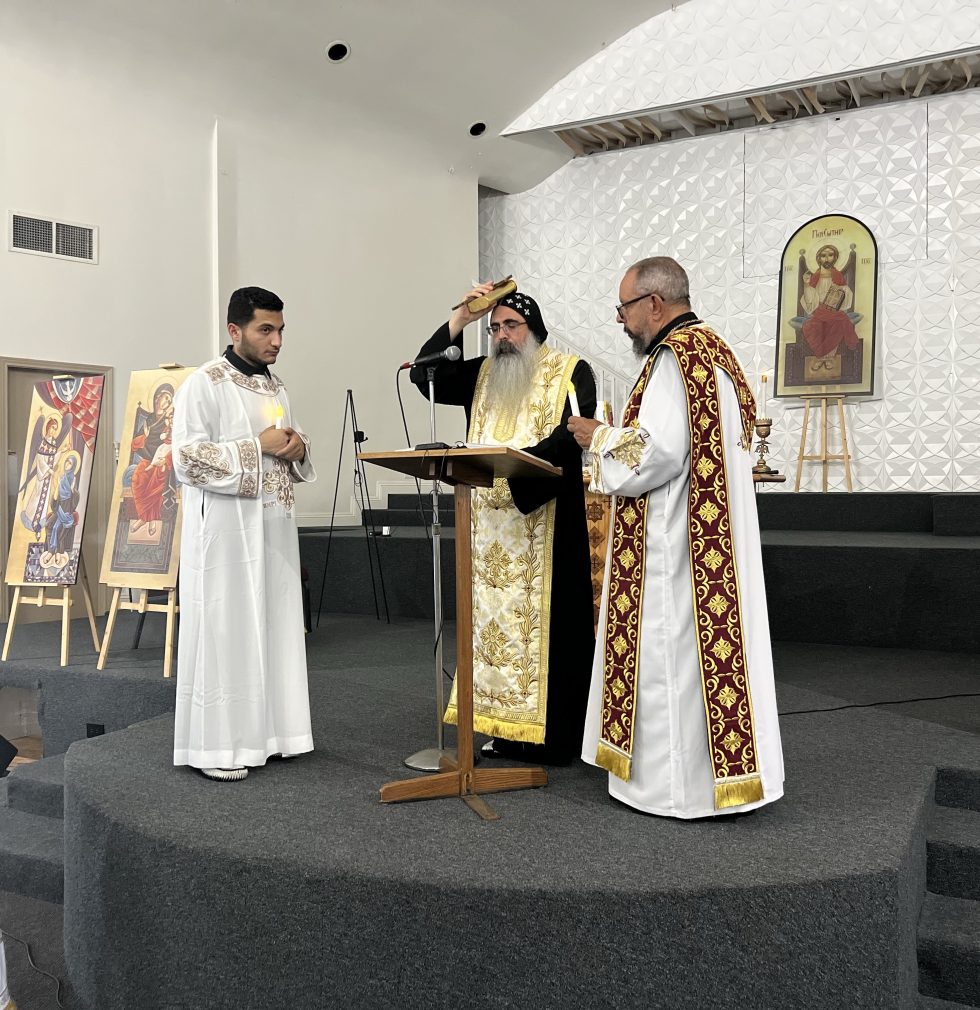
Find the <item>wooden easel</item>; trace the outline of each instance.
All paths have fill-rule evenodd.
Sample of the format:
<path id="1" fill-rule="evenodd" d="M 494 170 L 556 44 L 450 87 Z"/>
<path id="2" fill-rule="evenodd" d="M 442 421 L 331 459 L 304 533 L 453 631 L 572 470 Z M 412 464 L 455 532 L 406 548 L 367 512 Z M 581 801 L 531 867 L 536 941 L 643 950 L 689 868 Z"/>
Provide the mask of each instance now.
<path id="1" fill-rule="evenodd" d="M 34 583 L 22 584 L 13 584 L 14 594 L 1 659 L 7 660 L 20 605 L 53 606 L 62 607 L 61 666 L 67 666 L 69 652 L 72 593 L 74 586 L 66 584 L 48 586 Z M 100 652 L 100 643 L 96 626 L 94 612 L 83 559 L 80 551 L 77 584 L 81 586 L 95 650 Z M 61 598 L 49 598 L 48 594 L 59 587 L 61 591 Z M 36 596 L 25 596 L 23 591 L 29 589 L 37 589 Z"/>
<path id="2" fill-rule="evenodd" d="M 97 665 L 98 670 L 104 669 L 110 643 L 113 635 L 115 622 L 119 611 L 129 611 L 141 614 L 151 613 L 163 613 L 167 614 L 164 654 L 164 678 L 172 677 L 174 632 L 178 610 L 176 588 L 167 588 L 167 603 L 148 603 L 149 589 L 135 589 L 140 595 L 137 601 L 121 601 L 121 592 L 124 587 L 114 587 L 101 649 Z"/>
<path id="3" fill-rule="evenodd" d="M 484 820 L 495 820 L 500 818 L 479 794 L 538 787 L 547 785 L 547 772 L 541 768 L 474 769 L 473 733 L 472 562 L 471 487 L 491 487 L 497 477 L 559 476 L 561 472 L 558 468 L 508 447 L 406 451 L 391 453 L 360 453 L 357 458 L 426 480 L 438 480 L 455 486 L 457 657 L 456 685 L 457 705 L 457 760 L 441 758 L 439 773 L 383 784 L 380 791 L 380 802 L 394 802 L 452 797 L 460 798 Z"/>
<path id="4" fill-rule="evenodd" d="M 853 491 L 845 417 L 843 406 L 843 396 L 802 396 L 805 406 L 795 485 L 795 491 L 800 491 L 803 462 L 819 462 L 822 467 L 822 491 L 828 491 L 828 464 L 834 461 L 842 461 L 844 465 L 848 492 Z M 821 449 L 819 454 L 806 454 L 806 446 L 812 400 L 819 400 L 821 408 Z M 835 400 L 839 419 L 841 444 L 842 452 L 834 454 L 828 452 L 828 404 L 830 400 Z"/>

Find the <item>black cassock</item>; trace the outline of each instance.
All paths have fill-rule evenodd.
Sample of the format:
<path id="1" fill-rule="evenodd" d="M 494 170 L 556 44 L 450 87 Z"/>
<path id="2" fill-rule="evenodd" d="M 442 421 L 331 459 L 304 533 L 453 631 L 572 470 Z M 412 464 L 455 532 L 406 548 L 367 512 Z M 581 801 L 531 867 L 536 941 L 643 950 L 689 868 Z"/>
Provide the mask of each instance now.
<path id="1" fill-rule="evenodd" d="M 526 452 L 562 469 L 563 476 L 508 480 L 515 506 L 525 516 L 555 498 L 556 503 L 552 556 L 551 624 L 549 631 L 549 673 L 544 746 L 497 740 L 499 752 L 525 760 L 565 763 L 580 755 L 595 643 L 590 559 L 582 471 L 582 451 L 565 427 L 571 412 L 567 399 L 560 424 L 545 438 L 534 445 L 522 447 Z M 478 375 L 486 356 L 440 362 L 435 371 L 435 398 L 437 403 L 463 406 L 468 426 Z M 572 377 L 582 417 L 594 417 L 596 407 L 596 388 L 592 370 L 583 359 L 576 364 Z M 462 351 L 462 334 L 451 342 L 447 322 L 423 345 L 418 356 L 442 351 L 454 342 Z M 428 400 L 427 368 L 417 366 L 410 371 L 412 380 Z"/>

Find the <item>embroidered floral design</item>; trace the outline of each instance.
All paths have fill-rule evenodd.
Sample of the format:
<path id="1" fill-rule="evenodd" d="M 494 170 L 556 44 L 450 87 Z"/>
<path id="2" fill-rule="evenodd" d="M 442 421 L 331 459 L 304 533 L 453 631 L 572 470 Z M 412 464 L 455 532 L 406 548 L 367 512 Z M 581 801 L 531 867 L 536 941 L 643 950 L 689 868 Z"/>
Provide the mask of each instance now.
<path id="1" fill-rule="evenodd" d="M 724 562 L 724 558 L 715 548 L 711 548 L 705 555 L 703 559 L 704 563 L 715 572 Z"/>
<path id="2" fill-rule="evenodd" d="M 289 464 L 279 458 L 274 458 L 272 469 L 264 472 L 263 477 L 263 491 L 286 509 L 291 509 L 294 503 L 293 483 L 289 471 Z"/>
<path id="3" fill-rule="evenodd" d="M 205 441 L 181 447 L 179 451 L 180 458 L 189 479 L 194 485 L 205 486 L 214 481 L 223 479 L 231 476 L 231 471 L 224 459 L 221 449 L 214 443 Z"/>
<path id="4" fill-rule="evenodd" d="M 483 556 L 484 576 L 488 585 L 494 588 L 501 588 L 511 582 L 511 575 L 510 570 L 512 559 L 502 546 L 499 541 L 495 540 Z"/>
<path id="5" fill-rule="evenodd" d="M 479 635 L 480 647 L 480 655 L 489 666 L 499 668 L 510 663 L 512 658 L 506 647 L 508 643 L 508 637 L 501 628 L 496 619 L 492 618 Z"/>
<path id="6" fill-rule="evenodd" d="M 243 388 L 265 395 L 275 395 L 284 385 L 281 379 L 271 373 L 267 376 L 261 375 L 246 376 L 225 359 L 206 369 L 206 373 L 213 384 L 217 385 L 225 381 L 231 381 Z"/>
<path id="7" fill-rule="evenodd" d="M 698 511 L 698 515 L 707 522 L 714 522 L 720 513 L 719 508 L 712 502 L 705 502 Z"/>
<path id="8" fill-rule="evenodd" d="M 729 608 L 730 604 L 724 597 L 717 593 L 711 599 L 707 601 L 706 605 L 711 612 L 717 616 L 724 614 Z"/>
<path id="9" fill-rule="evenodd" d="M 618 559 L 621 565 L 628 569 L 633 567 L 636 562 L 636 556 L 631 549 L 627 547 L 626 549 L 619 554 Z"/>
<path id="10" fill-rule="evenodd" d="M 726 685 L 718 694 L 718 700 L 729 709 L 737 700 L 737 695 L 730 685 Z"/>
<path id="11" fill-rule="evenodd" d="M 743 737 L 733 729 L 725 737 L 722 741 L 722 744 L 732 755 L 739 749 L 743 741 Z"/>
<path id="12" fill-rule="evenodd" d="M 505 478 L 495 478 L 493 486 L 481 494 L 481 500 L 488 508 L 495 509 L 505 508 L 513 504 L 508 482 Z"/>
<path id="13" fill-rule="evenodd" d="M 716 468 L 716 464 L 705 457 L 703 457 L 697 462 L 696 469 L 699 475 L 705 480 L 712 475 Z"/>
<path id="14" fill-rule="evenodd" d="M 733 651 L 733 646 L 724 638 L 716 642 L 711 651 L 716 657 L 723 661 L 727 660 Z"/>
<path id="15" fill-rule="evenodd" d="M 259 458 L 254 441 L 250 439 L 244 439 L 236 441 L 241 467 L 243 472 L 239 488 L 239 497 L 258 498 L 258 486 L 257 473 L 259 466 Z"/>
<path id="16" fill-rule="evenodd" d="M 649 437 L 648 433 L 641 428 L 630 428 L 623 431 L 618 439 L 614 440 L 603 455 L 607 458 L 613 459 L 638 475 L 643 452 Z"/>

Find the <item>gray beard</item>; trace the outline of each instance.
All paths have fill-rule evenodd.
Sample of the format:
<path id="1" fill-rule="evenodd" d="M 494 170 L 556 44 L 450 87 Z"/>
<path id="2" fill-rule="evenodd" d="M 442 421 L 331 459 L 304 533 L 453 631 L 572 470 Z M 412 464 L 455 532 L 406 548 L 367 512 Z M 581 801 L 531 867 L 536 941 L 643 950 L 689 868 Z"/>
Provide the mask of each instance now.
<path id="1" fill-rule="evenodd" d="M 630 334 L 630 338 L 632 343 L 632 352 L 639 361 L 645 359 L 648 353 L 649 345 L 649 340 L 639 336 Z"/>
<path id="2" fill-rule="evenodd" d="M 539 344 L 530 336 L 519 351 L 500 353 L 499 345 L 492 344 L 490 350 L 491 359 L 487 383 L 487 394 L 491 403 L 505 411 L 518 411 L 526 404 L 536 368 Z"/>

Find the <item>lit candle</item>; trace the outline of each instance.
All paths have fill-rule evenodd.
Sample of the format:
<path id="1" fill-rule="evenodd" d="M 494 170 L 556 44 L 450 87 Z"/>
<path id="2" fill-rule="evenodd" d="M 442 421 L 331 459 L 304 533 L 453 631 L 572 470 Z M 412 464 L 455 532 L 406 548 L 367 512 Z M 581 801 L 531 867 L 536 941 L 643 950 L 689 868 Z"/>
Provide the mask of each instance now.
<path id="1" fill-rule="evenodd" d="M 281 404 L 277 404 L 276 413 L 275 428 L 281 430 L 283 427 L 284 410 Z"/>
<path id="2" fill-rule="evenodd" d="M 570 406 L 571 414 L 573 416 L 580 416 L 579 404 L 577 398 L 576 391 L 574 385 L 571 381 L 568 381 L 567 386 L 567 394 Z"/>
<path id="3" fill-rule="evenodd" d="M 768 373 L 764 371 L 761 376 L 762 390 L 762 417 L 767 417 L 766 408 L 767 410 L 767 395 Z"/>

